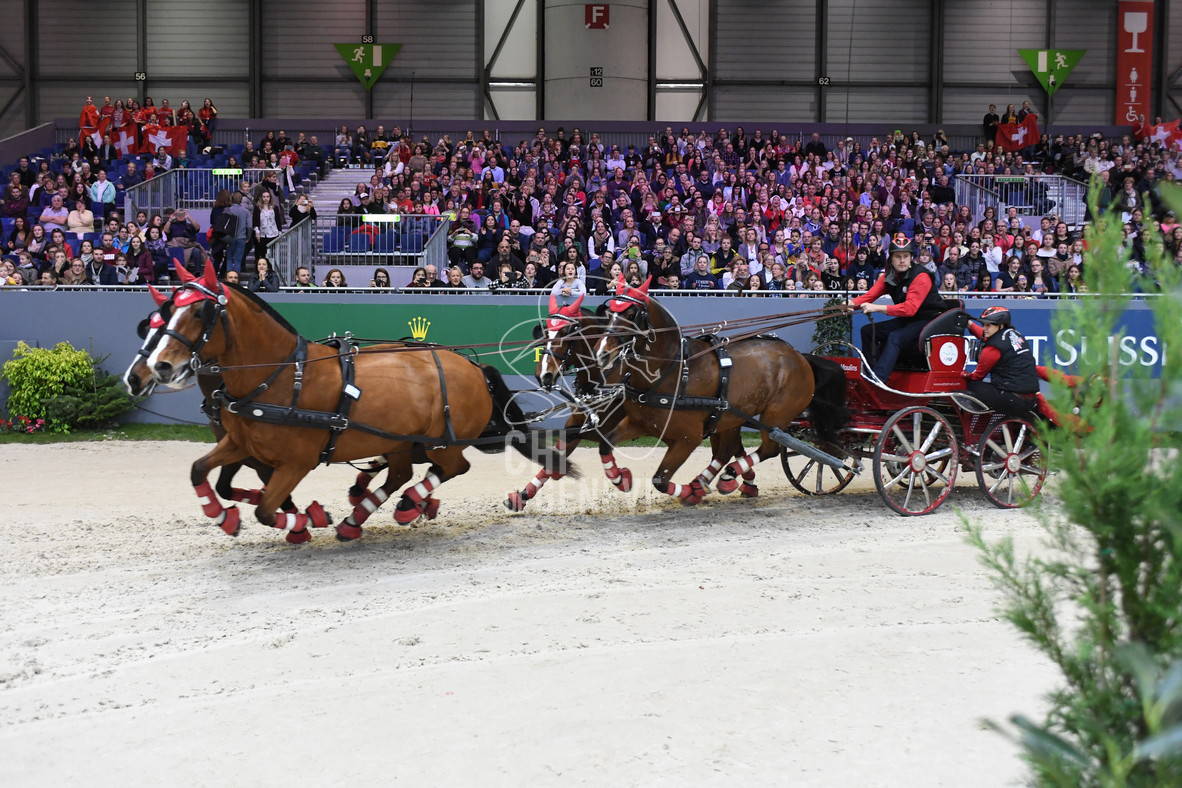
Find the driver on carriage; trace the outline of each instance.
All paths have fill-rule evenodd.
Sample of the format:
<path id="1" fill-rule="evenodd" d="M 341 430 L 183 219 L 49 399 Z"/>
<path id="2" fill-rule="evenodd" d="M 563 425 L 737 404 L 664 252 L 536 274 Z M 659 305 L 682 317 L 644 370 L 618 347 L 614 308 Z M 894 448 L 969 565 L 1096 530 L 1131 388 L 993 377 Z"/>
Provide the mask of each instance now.
<path id="1" fill-rule="evenodd" d="M 895 233 L 890 242 L 890 259 L 887 267 L 868 291 L 850 302 L 850 308 L 861 308 L 864 314 L 883 313 L 895 319 L 876 324 L 871 321 L 861 328 L 862 347 L 875 374 L 885 384 L 894 368 L 903 348 L 915 346 L 926 323 L 957 304 L 945 301 L 939 294 L 934 276 L 923 266 L 913 264 L 914 250 L 910 240 L 904 233 Z M 888 305 L 874 302 L 883 295 L 889 295 L 893 303 Z"/>
<path id="2" fill-rule="evenodd" d="M 1027 418 L 1038 405 L 1039 375 L 1033 352 L 1025 337 L 1012 327 L 1011 312 L 1001 305 L 985 309 L 980 318 L 981 327 L 971 323 L 969 328 L 977 338 L 984 340 L 975 371 L 964 373 L 968 393 L 980 400 L 992 410 L 1012 417 Z"/>

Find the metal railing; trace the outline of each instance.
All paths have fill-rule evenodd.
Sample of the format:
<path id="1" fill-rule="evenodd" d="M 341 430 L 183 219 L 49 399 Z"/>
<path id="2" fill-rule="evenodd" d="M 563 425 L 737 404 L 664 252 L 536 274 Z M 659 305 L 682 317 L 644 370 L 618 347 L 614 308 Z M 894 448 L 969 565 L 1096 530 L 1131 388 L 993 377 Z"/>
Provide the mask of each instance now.
<path id="1" fill-rule="evenodd" d="M 447 261 L 447 233 L 452 221 L 447 216 L 412 214 L 345 214 L 317 218 L 313 233 L 313 253 L 317 263 L 350 264 L 422 265 L 432 261 L 441 267 Z"/>
<path id="2" fill-rule="evenodd" d="M 272 169 L 252 169 L 222 168 L 218 169 L 173 169 L 127 189 L 124 196 L 125 206 L 125 216 L 134 216 L 137 210 L 147 211 L 150 215 L 177 208 L 210 208 L 220 190 L 235 192 L 244 180 L 253 186 L 270 173 L 280 173 L 279 184 L 286 191 L 281 171 Z"/>
<path id="3" fill-rule="evenodd" d="M 313 237 L 314 233 L 313 223 L 309 220 L 304 220 L 284 231 L 267 246 L 267 255 L 273 270 L 277 271 L 283 283 L 295 283 L 295 270 L 301 266 L 306 266 L 314 271 Z"/>
<path id="4" fill-rule="evenodd" d="M 1053 214 L 1070 226 L 1080 226 L 1085 219 L 1087 185 L 1064 176 L 1039 174 L 1025 175 L 961 174 L 955 177 L 955 192 L 957 204 L 969 204 L 976 220 L 982 218 L 985 207 L 994 206 L 999 217 L 1004 216 L 1010 207 L 1015 207 L 1019 216 L 1040 217 Z"/>

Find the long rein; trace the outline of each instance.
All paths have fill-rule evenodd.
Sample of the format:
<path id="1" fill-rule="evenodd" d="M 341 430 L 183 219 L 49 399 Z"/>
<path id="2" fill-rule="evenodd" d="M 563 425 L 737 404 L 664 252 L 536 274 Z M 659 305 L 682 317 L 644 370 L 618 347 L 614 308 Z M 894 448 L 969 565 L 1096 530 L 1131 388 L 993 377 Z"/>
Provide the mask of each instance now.
<path id="1" fill-rule="evenodd" d="M 721 338 L 726 343 L 748 339 L 768 332 L 844 315 L 844 311 L 830 307 L 775 314 L 647 329 L 629 328 L 614 331 L 584 332 L 583 337 L 590 342 L 610 336 L 631 335 L 648 335 L 664 332 L 693 332 L 697 337 L 738 329 L 747 329 L 735 335 Z M 306 360 L 306 364 L 351 356 L 437 350 L 447 351 L 518 348 L 524 349 L 537 343 L 536 339 L 445 345 L 419 341 L 361 338 L 347 334 L 326 338 L 365 343 L 397 344 L 397 347 L 355 347 L 349 350 Z M 296 362 L 290 360 L 231 365 L 210 364 L 203 371 L 217 373 L 227 370 L 290 366 Z M 685 359 L 689 360 L 713 351 L 708 348 Z M 659 359 L 652 357 L 658 361 L 678 361 L 683 359 Z"/>

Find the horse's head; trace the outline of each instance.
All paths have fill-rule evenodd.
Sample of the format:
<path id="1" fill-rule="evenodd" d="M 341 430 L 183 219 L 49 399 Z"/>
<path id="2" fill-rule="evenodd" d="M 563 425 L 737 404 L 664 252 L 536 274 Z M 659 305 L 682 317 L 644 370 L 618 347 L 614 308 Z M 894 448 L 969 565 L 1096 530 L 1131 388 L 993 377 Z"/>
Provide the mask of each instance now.
<path id="1" fill-rule="evenodd" d="M 595 351 L 595 361 L 601 371 L 606 373 L 624 353 L 634 352 L 637 339 L 650 333 L 649 308 L 652 302 L 648 292 L 652 277 L 650 275 L 640 287 L 632 287 L 621 279 L 617 280 L 615 294 L 605 305 L 605 315 L 607 319 Z"/>
<path id="2" fill-rule="evenodd" d="M 558 305 L 556 296 L 552 294 L 549 305 L 549 313 L 544 325 L 535 328 L 535 339 L 544 340 L 543 349 L 536 364 L 535 375 L 544 390 L 550 391 L 562 374 L 562 369 L 569 364 L 573 351 L 571 347 L 582 327 L 582 315 L 580 309 L 584 296 L 580 295 L 572 304 L 562 307 Z"/>
<path id="3" fill-rule="evenodd" d="M 194 372 L 192 362 L 209 345 L 219 317 L 225 313 L 226 295 L 211 264 L 207 262 L 203 277 L 195 277 L 178 263 L 176 270 L 183 284 L 169 296 L 149 287 L 158 309 L 139 324 L 142 345 L 124 376 L 124 383 L 130 393 L 136 396 L 148 394 L 159 382 L 174 388 L 182 388 Z"/>

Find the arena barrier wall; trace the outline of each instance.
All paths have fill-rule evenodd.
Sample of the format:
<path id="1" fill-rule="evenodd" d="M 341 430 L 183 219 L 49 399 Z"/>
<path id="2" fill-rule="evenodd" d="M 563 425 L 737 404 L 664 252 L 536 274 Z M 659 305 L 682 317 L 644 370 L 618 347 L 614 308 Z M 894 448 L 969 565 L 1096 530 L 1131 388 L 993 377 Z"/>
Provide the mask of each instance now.
<path id="1" fill-rule="evenodd" d="M 546 298 L 534 296 L 484 295 L 377 295 L 358 292 L 332 293 L 322 291 L 271 293 L 266 299 L 309 339 L 347 332 L 362 338 L 418 338 L 442 344 L 468 344 L 530 339 L 533 326 L 546 310 Z M 105 359 L 104 368 L 121 375 L 141 343 L 134 331 L 139 321 L 154 308 L 145 291 L 17 291 L 0 289 L 0 362 L 8 359 L 17 339 L 38 346 L 50 346 L 64 340 Z M 986 306 L 1004 304 L 1013 311 L 1015 323 L 1033 344 L 1040 363 L 1068 369 L 1083 349 L 1072 334 L 1052 330 L 1052 314 L 1068 304 L 1054 300 L 966 299 L 966 309 L 978 315 Z M 725 320 L 815 308 L 825 301 L 819 297 L 761 298 L 705 297 L 663 298 L 661 302 L 683 323 Z M 1122 321 L 1126 334 L 1119 342 L 1120 363 L 1137 367 L 1147 377 L 1157 376 L 1166 350 L 1155 335 L 1151 310 L 1140 301 L 1131 303 Z M 182 421 L 201 422 L 199 391 L 193 388 L 178 392 L 160 390 L 130 417 L 133 421 L 169 422 Z M 517 389 L 533 389 L 534 350 L 482 348 L 478 356 L 507 374 L 510 387 Z M 813 349 L 813 324 L 775 332 L 800 350 Z M 854 337 L 867 319 L 860 314 L 854 316 Z M 596 306 L 603 298 L 588 298 L 587 305 Z M 528 397 L 522 407 L 531 407 Z"/>

